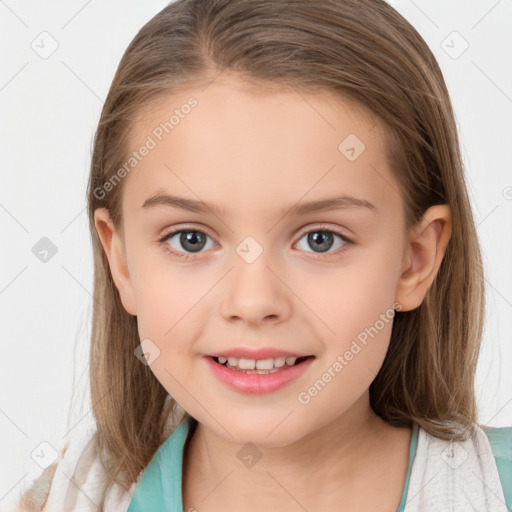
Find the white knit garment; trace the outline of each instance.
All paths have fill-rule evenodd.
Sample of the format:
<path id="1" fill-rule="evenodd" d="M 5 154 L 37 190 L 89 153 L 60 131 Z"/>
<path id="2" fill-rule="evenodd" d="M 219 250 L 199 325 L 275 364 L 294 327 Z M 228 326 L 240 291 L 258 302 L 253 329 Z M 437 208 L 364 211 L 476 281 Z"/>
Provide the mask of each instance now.
<path id="1" fill-rule="evenodd" d="M 430 435 L 421 427 L 418 432 L 418 443 L 409 483 L 405 512 L 508 512 L 498 471 L 489 441 L 484 431 L 475 423 L 472 435 L 464 441 L 456 442 L 443 441 Z"/>
<path id="2" fill-rule="evenodd" d="M 73 439 L 68 446 L 63 458 L 59 461 L 53 480 L 48 499 L 42 512 L 99 512 L 101 486 L 104 474 L 96 453 L 96 436 L 82 436 Z M 131 487 L 128 493 L 118 485 L 114 485 L 106 500 L 104 512 L 126 512 L 136 487 L 136 482 Z"/>
<path id="3" fill-rule="evenodd" d="M 405 512 L 508 512 L 495 461 L 487 436 L 479 426 L 475 425 L 473 434 L 466 441 L 450 443 L 432 436 L 419 427 L 417 448 L 411 472 Z M 89 512 L 98 510 L 100 484 L 103 478 L 99 462 L 95 456 L 95 437 L 88 436 L 73 440 L 57 467 L 50 493 L 44 512 Z M 104 510 L 106 512 L 126 512 L 134 493 L 136 484 L 134 483 L 128 492 L 115 485 L 109 495 Z M 165 439 L 174 427 L 170 422 L 165 433 Z"/>
<path id="4" fill-rule="evenodd" d="M 97 436 L 81 432 L 71 440 L 64 455 L 59 462 L 54 476 L 47 502 L 42 512 L 98 512 L 101 501 L 101 491 L 104 474 L 97 455 Z M 115 483 L 108 495 L 102 512 L 126 512 L 135 491 L 136 483 L 133 483 L 127 492 Z M 176 404 L 174 414 L 170 414 L 167 420 L 161 440 L 162 444 L 169 437 L 179 423 L 184 412 L 180 405 Z M 168 396 L 165 406 L 172 399 Z"/>

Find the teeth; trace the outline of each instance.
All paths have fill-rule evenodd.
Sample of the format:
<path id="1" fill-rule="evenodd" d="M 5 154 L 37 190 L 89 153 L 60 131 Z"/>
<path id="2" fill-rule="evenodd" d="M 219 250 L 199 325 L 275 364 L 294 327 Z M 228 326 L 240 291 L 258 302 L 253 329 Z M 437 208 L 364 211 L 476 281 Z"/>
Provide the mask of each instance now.
<path id="1" fill-rule="evenodd" d="M 274 362 L 272 358 L 268 359 L 262 360 L 257 360 L 256 363 L 256 368 L 260 370 L 269 370 L 273 368 L 274 364 Z M 242 366 L 239 367 L 242 368 Z"/>
<path id="2" fill-rule="evenodd" d="M 228 359 L 228 364 L 231 366 L 238 366 L 238 360 L 236 358 L 230 357 Z"/>
<path id="3" fill-rule="evenodd" d="M 241 369 L 251 370 L 255 368 L 255 361 L 254 359 L 250 359 L 240 358 L 238 363 L 238 367 Z"/>
<path id="4" fill-rule="evenodd" d="M 281 368 L 285 366 L 285 364 L 292 367 L 296 362 L 298 358 L 296 357 L 279 357 L 260 360 L 241 358 L 227 357 L 219 356 L 217 359 L 220 364 L 224 364 L 227 363 L 227 366 L 243 370 L 255 370 L 262 370 L 267 371 L 276 368 Z"/>
<path id="5" fill-rule="evenodd" d="M 274 359 L 274 365 L 276 368 L 284 366 L 286 363 L 286 358 L 284 357 L 279 357 Z"/>

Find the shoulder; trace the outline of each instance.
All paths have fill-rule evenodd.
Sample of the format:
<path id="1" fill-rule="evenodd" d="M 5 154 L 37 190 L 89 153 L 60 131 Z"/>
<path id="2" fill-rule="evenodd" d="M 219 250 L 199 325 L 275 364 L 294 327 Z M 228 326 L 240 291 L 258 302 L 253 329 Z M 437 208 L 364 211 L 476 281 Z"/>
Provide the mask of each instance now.
<path id="1" fill-rule="evenodd" d="M 62 480 L 64 473 L 71 475 L 74 473 L 79 461 L 86 452 L 86 448 L 94 442 L 95 436 L 77 433 L 65 442 L 58 451 L 58 455 L 56 459 L 51 465 L 44 469 L 40 475 L 32 482 L 29 488 L 25 490 L 21 497 L 19 502 L 13 512 L 37 512 L 47 510 L 48 502 L 54 500 L 55 495 L 64 495 L 65 491 Z M 66 487 L 72 484 L 68 478 Z"/>
<path id="2" fill-rule="evenodd" d="M 56 461 L 44 470 L 41 474 L 22 495 L 16 507 L 12 512 L 55 512 L 64 510 L 80 512 L 91 509 L 91 503 L 99 509 L 102 498 L 102 485 L 104 481 L 104 470 L 98 455 L 97 432 L 92 432 L 78 432 L 67 441 L 61 449 Z M 131 495 L 125 491 L 115 486 L 107 498 L 106 509 L 121 511 L 127 509 Z"/>
<path id="3" fill-rule="evenodd" d="M 463 434 L 459 440 L 442 439 L 419 427 L 417 448 L 410 477 L 410 491 L 419 498 L 415 501 L 423 506 L 436 504 L 438 510 L 446 510 L 448 506 L 452 506 L 453 499 L 462 506 L 470 500 L 476 510 L 494 510 L 503 512 L 512 510 L 512 428 L 491 428 L 475 423 L 470 429 L 454 423 L 453 428 Z M 425 508 L 415 508 L 411 503 L 407 512 L 423 510 Z M 425 482 L 431 481 L 431 485 L 425 486 Z"/>

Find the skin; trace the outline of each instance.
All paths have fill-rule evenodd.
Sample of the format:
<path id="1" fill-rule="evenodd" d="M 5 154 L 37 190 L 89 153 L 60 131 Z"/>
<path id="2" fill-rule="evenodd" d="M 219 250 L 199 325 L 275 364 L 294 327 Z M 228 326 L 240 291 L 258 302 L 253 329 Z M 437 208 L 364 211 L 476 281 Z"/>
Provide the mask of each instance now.
<path id="1" fill-rule="evenodd" d="M 398 303 L 402 312 L 419 307 L 441 264 L 450 235 L 452 221 L 448 205 L 430 207 L 420 224 L 407 232 L 400 189 L 387 162 L 381 124 L 366 111 L 345 100 L 325 92 L 305 95 L 292 89 L 255 89 L 233 74 L 224 73 L 207 87 L 197 87 L 162 99 L 144 112 L 134 127 L 131 141 L 134 149 L 140 147 L 154 128 L 193 94 L 199 104 L 123 179 L 122 226 L 116 231 L 105 208 L 95 211 L 96 226 L 125 310 L 138 318 L 140 340 L 148 339 L 161 352 L 149 366 L 164 387 L 200 424 L 186 447 L 183 474 L 184 510 L 303 510 L 376 510 L 397 510 L 406 474 L 411 429 L 391 427 L 374 413 L 369 404 L 369 387 L 385 358 L 393 323 L 388 322 L 307 405 L 299 402 L 297 394 L 308 389 L 351 345 L 352 341 Z M 203 355 L 238 346 L 273 347 L 317 356 L 305 374 L 280 390 L 264 395 L 249 395 L 231 390 L 213 376 Z M 370 201 L 377 210 L 357 207 L 310 213 L 301 217 L 283 214 L 281 210 L 298 202 L 315 200 L 345 194 Z M 158 191 L 224 206 L 225 213 L 194 213 L 166 206 L 142 209 L 145 199 Z M 158 239 L 172 227 L 202 231 L 207 235 L 203 249 L 186 260 L 171 255 L 164 246 L 186 254 L 178 235 L 161 244 Z M 331 229 L 355 242 L 349 245 L 335 235 L 331 247 L 323 253 L 308 242 L 307 233 Z M 351 132 L 367 146 L 354 161 L 348 160 L 337 148 Z M 250 264 L 238 255 L 235 249 L 250 235 L 264 251 Z M 250 468 L 241 463 L 236 453 L 247 442 L 255 443 L 262 458 Z"/>

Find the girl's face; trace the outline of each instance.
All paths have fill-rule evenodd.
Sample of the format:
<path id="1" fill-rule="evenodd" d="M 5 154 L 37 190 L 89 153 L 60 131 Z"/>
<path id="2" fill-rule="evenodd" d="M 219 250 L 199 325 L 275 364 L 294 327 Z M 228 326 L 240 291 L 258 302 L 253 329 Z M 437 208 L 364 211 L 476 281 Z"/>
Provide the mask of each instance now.
<path id="1" fill-rule="evenodd" d="M 285 446 L 348 414 L 355 406 L 368 411 L 368 388 L 378 372 L 389 346 L 394 306 L 400 310 L 400 278 L 408 265 L 405 220 L 398 186 L 387 163 L 380 124 L 349 103 L 324 93 L 306 95 L 295 91 L 254 93 L 238 78 L 221 76 L 204 89 L 198 88 L 161 100 L 156 107 L 141 114 L 131 140 L 134 153 L 123 187 L 123 232 L 114 233 L 119 260 L 108 259 L 125 308 L 137 318 L 140 337 L 154 375 L 187 412 L 223 439 L 237 443 L 251 441 L 262 446 Z M 234 348 L 255 349 L 262 348 L 313 356 L 295 378 L 277 389 L 259 393 L 237 390 L 216 377 L 209 354 L 222 354 Z M 305 206 L 321 201 L 330 208 Z"/>

